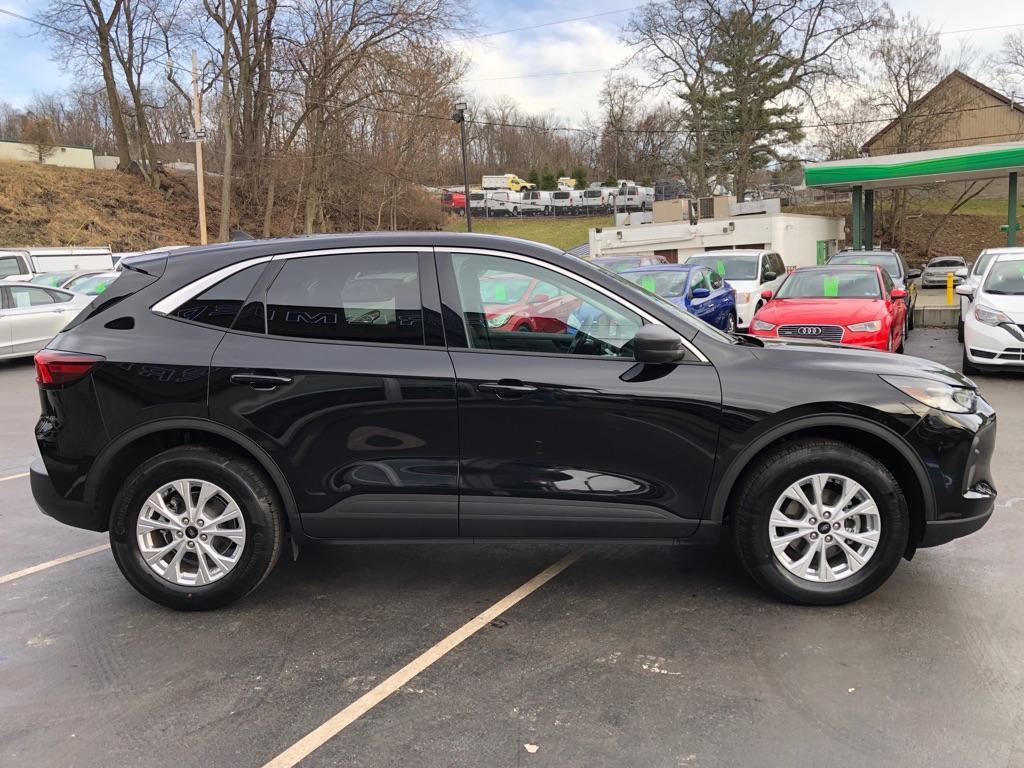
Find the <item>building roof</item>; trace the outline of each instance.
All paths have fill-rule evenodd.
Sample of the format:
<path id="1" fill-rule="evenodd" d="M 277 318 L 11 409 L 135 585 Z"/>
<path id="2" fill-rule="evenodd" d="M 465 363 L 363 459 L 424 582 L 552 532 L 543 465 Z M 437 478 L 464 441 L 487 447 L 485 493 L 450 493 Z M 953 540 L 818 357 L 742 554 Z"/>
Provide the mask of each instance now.
<path id="1" fill-rule="evenodd" d="M 911 112 L 929 99 L 932 95 L 945 86 L 953 79 L 959 79 L 965 82 L 970 86 L 997 100 L 1024 115 L 1024 105 L 1015 101 L 987 85 L 975 79 L 958 69 L 954 69 L 912 105 L 909 111 Z M 877 142 L 897 124 L 899 118 L 893 120 L 872 136 L 862 145 L 861 151 L 866 153 Z"/>
<path id="2" fill-rule="evenodd" d="M 807 186 L 839 191 L 849 191 L 856 186 L 868 189 L 901 187 L 948 182 L 970 181 L 1005 177 L 1011 172 L 1024 170 L 1024 141 L 999 144 L 987 144 L 928 151 L 893 154 L 811 164 L 805 168 L 805 181 Z"/>

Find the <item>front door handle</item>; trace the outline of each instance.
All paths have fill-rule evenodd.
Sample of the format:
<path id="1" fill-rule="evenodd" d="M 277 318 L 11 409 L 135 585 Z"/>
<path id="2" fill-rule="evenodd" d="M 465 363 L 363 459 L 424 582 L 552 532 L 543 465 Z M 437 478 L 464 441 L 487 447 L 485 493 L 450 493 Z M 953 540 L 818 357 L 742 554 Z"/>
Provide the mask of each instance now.
<path id="1" fill-rule="evenodd" d="M 525 384 L 519 380 L 503 379 L 496 382 L 487 382 L 481 383 L 477 386 L 481 391 L 488 392 L 493 392 L 500 396 L 516 396 L 538 391 L 536 386 Z"/>
<path id="2" fill-rule="evenodd" d="M 247 385 L 256 390 L 273 390 L 279 386 L 289 384 L 293 381 L 291 377 L 274 375 L 252 374 L 234 374 L 230 376 L 230 381 L 234 384 L 243 385 Z"/>

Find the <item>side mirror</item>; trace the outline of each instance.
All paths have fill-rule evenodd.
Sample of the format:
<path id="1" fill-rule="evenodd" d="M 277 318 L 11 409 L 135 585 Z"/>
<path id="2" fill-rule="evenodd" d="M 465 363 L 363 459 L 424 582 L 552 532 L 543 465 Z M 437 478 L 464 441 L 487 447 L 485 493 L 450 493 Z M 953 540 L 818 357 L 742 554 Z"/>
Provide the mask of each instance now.
<path id="1" fill-rule="evenodd" d="M 698 287 L 700 288 L 694 288 L 691 293 L 691 297 L 697 299 L 703 299 L 709 297 L 711 292 L 710 289 L 706 288 Z"/>
<path id="2" fill-rule="evenodd" d="M 770 290 L 765 290 L 761 292 L 761 296 L 765 301 L 772 299 L 774 293 Z"/>
<path id="3" fill-rule="evenodd" d="M 960 268 L 955 271 L 954 275 L 959 278 L 967 278 L 969 274 L 969 270 L 966 268 Z"/>
<path id="4" fill-rule="evenodd" d="M 919 269 L 908 269 L 907 274 L 907 279 L 912 280 L 921 277 L 922 271 Z"/>
<path id="5" fill-rule="evenodd" d="M 969 298 L 973 298 L 974 292 L 973 286 L 965 284 L 960 285 L 955 287 L 953 291 L 959 295 L 965 296 Z"/>
<path id="6" fill-rule="evenodd" d="M 769 282 L 775 280 L 777 277 L 777 273 L 773 271 L 765 271 L 762 275 L 761 282 Z"/>
<path id="7" fill-rule="evenodd" d="M 532 296 L 529 302 L 531 304 L 536 304 L 545 302 L 550 301 L 550 297 L 546 294 L 540 293 Z"/>
<path id="8" fill-rule="evenodd" d="M 905 299 L 908 294 L 904 289 L 894 288 L 891 292 L 890 296 L 892 300 Z"/>
<path id="9" fill-rule="evenodd" d="M 637 331 L 632 341 L 634 358 L 638 362 L 656 364 L 672 363 L 681 359 L 685 354 L 686 350 L 680 336 L 663 325 L 650 324 L 642 327 Z"/>

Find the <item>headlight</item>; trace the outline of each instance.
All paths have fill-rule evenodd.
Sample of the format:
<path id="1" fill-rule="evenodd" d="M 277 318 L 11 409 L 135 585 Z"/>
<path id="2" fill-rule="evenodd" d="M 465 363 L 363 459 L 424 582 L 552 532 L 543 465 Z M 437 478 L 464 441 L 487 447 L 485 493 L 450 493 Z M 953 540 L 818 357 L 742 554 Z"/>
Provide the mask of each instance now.
<path id="1" fill-rule="evenodd" d="M 769 331 L 775 328 L 775 324 L 770 323 L 759 319 L 755 319 L 752 323 L 752 329 L 762 331 Z"/>
<path id="2" fill-rule="evenodd" d="M 487 322 L 489 328 L 497 328 L 507 324 L 513 313 L 504 313 L 488 317 Z"/>
<path id="3" fill-rule="evenodd" d="M 978 321 L 991 326 L 997 326 L 1003 323 L 1013 323 L 1012 319 L 1005 313 L 983 305 L 975 305 L 974 312 L 975 317 Z"/>
<path id="4" fill-rule="evenodd" d="M 929 379 L 900 376 L 883 376 L 881 378 L 910 397 L 924 404 L 942 411 L 957 413 L 973 413 L 976 407 L 977 393 L 974 389 L 954 386 Z"/>
<path id="5" fill-rule="evenodd" d="M 847 326 L 849 330 L 856 332 L 878 332 L 881 328 L 881 320 L 873 320 L 854 324 Z"/>
<path id="6" fill-rule="evenodd" d="M 750 302 L 752 295 L 750 292 L 737 292 L 735 298 L 735 302 L 738 304 L 745 304 Z"/>

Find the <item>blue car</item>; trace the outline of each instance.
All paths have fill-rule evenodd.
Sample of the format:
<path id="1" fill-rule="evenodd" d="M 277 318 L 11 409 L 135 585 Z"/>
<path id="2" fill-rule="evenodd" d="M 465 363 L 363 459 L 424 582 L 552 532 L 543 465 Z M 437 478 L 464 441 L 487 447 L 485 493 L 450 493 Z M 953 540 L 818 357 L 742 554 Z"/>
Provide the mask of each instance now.
<path id="1" fill-rule="evenodd" d="M 654 293 L 719 329 L 734 333 L 736 327 L 735 292 L 717 272 L 706 266 L 683 264 L 666 264 L 629 269 L 620 273 L 622 277 L 636 283 L 649 292 Z"/>

